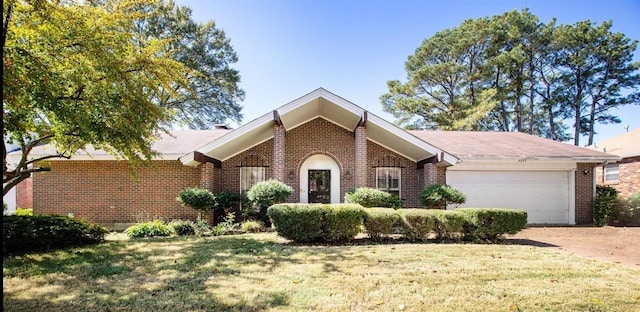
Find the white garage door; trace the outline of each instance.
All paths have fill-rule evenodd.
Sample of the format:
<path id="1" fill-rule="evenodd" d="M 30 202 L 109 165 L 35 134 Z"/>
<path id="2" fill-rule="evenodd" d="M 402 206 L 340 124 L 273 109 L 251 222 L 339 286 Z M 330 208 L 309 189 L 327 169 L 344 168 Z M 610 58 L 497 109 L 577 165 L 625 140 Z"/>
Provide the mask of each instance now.
<path id="1" fill-rule="evenodd" d="M 505 208 L 522 209 L 528 212 L 528 224 L 568 224 L 570 199 L 569 194 L 569 172 L 537 172 L 515 171 L 448 171 L 446 178 L 448 184 L 463 192 L 467 198 L 466 203 L 459 207 L 492 208 Z"/>

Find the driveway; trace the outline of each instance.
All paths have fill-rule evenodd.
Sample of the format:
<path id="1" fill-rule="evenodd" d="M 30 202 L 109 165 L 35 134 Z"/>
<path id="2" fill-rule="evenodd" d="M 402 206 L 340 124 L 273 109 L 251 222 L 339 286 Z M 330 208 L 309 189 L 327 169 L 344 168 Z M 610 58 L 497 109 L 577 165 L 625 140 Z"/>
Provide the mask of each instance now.
<path id="1" fill-rule="evenodd" d="M 529 245 L 552 249 L 594 259 L 617 263 L 640 270 L 640 227 L 615 227 L 607 226 L 605 227 L 529 227 L 515 235 L 508 235 L 507 237 L 511 243 Z"/>

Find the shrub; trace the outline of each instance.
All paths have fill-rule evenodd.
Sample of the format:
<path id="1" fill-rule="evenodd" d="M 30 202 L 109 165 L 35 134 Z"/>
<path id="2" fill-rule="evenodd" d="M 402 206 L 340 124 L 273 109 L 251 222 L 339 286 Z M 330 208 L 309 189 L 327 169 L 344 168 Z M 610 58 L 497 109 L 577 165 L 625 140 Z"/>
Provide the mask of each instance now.
<path id="1" fill-rule="evenodd" d="M 622 199 L 618 201 L 614 208 L 612 219 L 612 224 L 618 226 L 640 226 L 640 193 L 636 193 L 627 199 Z"/>
<path id="2" fill-rule="evenodd" d="M 242 222 L 240 225 L 240 229 L 245 232 L 250 233 L 256 233 L 265 231 L 265 228 L 262 222 L 257 220 L 249 220 Z"/>
<path id="3" fill-rule="evenodd" d="M 396 210 L 388 208 L 365 208 L 364 220 L 363 220 L 365 229 L 371 239 L 375 241 L 381 241 L 385 235 L 393 234 L 394 227 L 399 223 L 401 219 L 400 216 Z"/>
<path id="4" fill-rule="evenodd" d="M 240 202 L 242 198 L 240 194 L 235 193 L 225 190 L 214 195 L 215 199 L 215 202 L 213 206 L 213 216 L 214 224 L 224 222 L 224 219 L 229 211 L 229 209 L 235 206 Z"/>
<path id="5" fill-rule="evenodd" d="M 206 212 L 212 209 L 215 203 L 216 199 L 215 195 L 210 191 L 206 189 L 196 188 L 186 188 L 181 191 L 176 199 L 180 202 L 182 206 L 190 207 L 198 211 L 200 217 L 203 212 Z"/>
<path id="6" fill-rule="evenodd" d="M 322 238 L 323 220 L 323 205 L 319 204 L 277 204 L 268 208 L 268 215 L 272 220 L 278 235 L 285 237 L 285 238 L 300 242 L 308 242 L 317 240 Z"/>
<path id="7" fill-rule="evenodd" d="M 265 225 L 270 226 L 270 221 L 267 215 L 267 209 L 274 204 L 282 203 L 290 196 L 293 191 L 293 189 L 287 185 L 279 181 L 270 179 L 266 181 L 255 183 L 246 194 L 252 204 L 259 207 L 259 218 Z"/>
<path id="8" fill-rule="evenodd" d="M 193 222 L 188 220 L 172 220 L 168 225 L 172 232 L 179 236 L 194 235 L 195 235 L 195 226 Z"/>
<path id="9" fill-rule="evenodd" d="M 211 228 L 212 234 L 216 236 L 229 234 L 237 229 L 239 225 L 235 222 L 235 214 L 233 213 L 228 213 L 224 219 L 224 221 L 217 224 Z"/>
<path id="10" fill-rule="evenodd" d="M 398 208 L 402 208 L 403 204 L 402 200 L 396 195 L 392 194 L 380 190 L 364 187 L 353 189 L 345 193 L 345 203 L 349 203 L 358 204 L 364 207 L 373 207 Z"/>
<path id="11" fill-rule="evenodd" d="M 618 195 L 618 191 L 614 188 L 610 186 L 606 186 L 596 185 L 596 196 L 593 202 L 592 207 L 592 213 L 594 225 L 599 226 L 603 226 L 609 223 L 612 219 L 617 201 Z"/>
<path id="12" fill-rule="evenodd" d="M 362 206 L 355 204 L 333 204 L 323 206 L 323 238 L 327 241 L 331 242 L 348 241 L 354 238 L 362 229 L 364 213 Z"/>
<path id="13" fill-rule="evenodd" d="M 23 216 L 33 216 L 33 209 L 31 208 L 21 208 L 17 207 L 16 210 L 16 215 Z"/>
<path id="14" fill-rule="evenodd" d="M 103 241 L 105 234 L 109 233 L 106 228 L 81 220 L 70 218 L 65 216 L 49 215 L 23 216 L 12 215 L 8 216 L 3 216 L 3 255 L 19 253 L 45 251 L 98 243 Z"/>
<path id="15" fill-rule="evenodd" d="M 442 240 L 446 239 L 457 240 L 463 238 L 464 229 L 465 221 L 466 219 L 464 215 L 456 210 L 433 210 L 434 216 L 434 232 L 436 240 Z"/>
<path id="16" fill-rule="evenodd" d="M 152 237 L 161 236 L 169 236 L 171 233 L 171 229 L 165 224 L 159 220 L 150 221 L 141 223 L 132 226 L 126 229 L 125 231 L 128 236 L 132 238 Z"/>
<path id="17" fill-rule="evenodd" d="M 466 202 L 466 196 L 460 191 L 452 187 L 447 185 L 437 184 L 432 184 L 423 190 L 420 196 L 421 203 L 431 209 L 446 209 L 449 204 L 462 204 Z"/>
<path id="18" fill-rule="evenodd" d="M 494 241 L 502 238 L 504 234 L 515 234 L 525 228 L 527 223 L 527 214 L 524 210 L 489 208 L 460 208 L 455 211 L 462 213 L 465 217 L 464 231 L 465 239 L 472 240 L 487 240 Z"/>
<path id="19" fill-rule="evenodd" d="M 210 225 L 208 224 L 206 220 L 200 219 L 201 220 L 197 220 L 194 224 L 194 228 L 195 234 L 197 236 L 210 236 L 212 233 L 212 229 Z"/>
<path id="20" fill-rule="evenodd" d="M 419 241 L 426 241 L 435 227 L 435 215 L 433 210 L 421 209 L 403 209 L 399 211 L 402 222 L 402 229 L 404 236 L 412 242 Z"/>

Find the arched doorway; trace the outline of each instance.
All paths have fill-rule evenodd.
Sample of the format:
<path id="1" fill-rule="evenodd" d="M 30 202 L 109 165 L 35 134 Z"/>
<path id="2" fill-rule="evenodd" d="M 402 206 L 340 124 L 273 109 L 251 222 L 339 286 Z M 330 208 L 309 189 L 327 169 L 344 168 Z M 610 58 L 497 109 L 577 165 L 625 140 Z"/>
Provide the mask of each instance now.
<path id="1" fill-rule="evenodd" d="M 300 203 L 322 202 L 331 203 L 340 203 L 340 168 L 334 159 L 324 154 L 317 154 L 309 157 L 303 162 L 300 168 Z"/>

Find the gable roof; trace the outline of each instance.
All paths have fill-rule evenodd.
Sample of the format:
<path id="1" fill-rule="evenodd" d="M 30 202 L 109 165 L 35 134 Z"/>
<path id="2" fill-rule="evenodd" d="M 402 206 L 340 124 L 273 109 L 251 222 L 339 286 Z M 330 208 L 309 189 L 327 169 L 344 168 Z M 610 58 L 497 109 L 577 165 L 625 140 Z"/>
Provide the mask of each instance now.
<path id="1" fill-rule="evenodd" d="M 222 136 L 183 156 L 179 159 L 186 165 L 194 166 L 200 163 L 196 158 L 196 153 L 221 161 L 228 159 L 254 146 L 273 138 L 273 125 L 278 124 L 284 125 L 285 130 L 291 130 L 313 119 L 322 118 L 350 131 L 354 131 L 358 125 L 366 124 L 367 132 L 367 139 L 372 141 L 416 162 L 430 157 L 437 156 L 445 163 L 452 165 L 459 161 L 456 157 L 427 142 L 423 141 L 383 119 L 348 101 L 322 88 L 319 88 L 272 111 Z"/>
<path id="2" fill-rule="evenodd" d="M 598 162 L 619 160 L 617 156 L 539 137 L 519 132 L 492 132 L 470 131 L 408 131 L 423 140 L 427 141 L 462 159 L 519 159 L 523 158 L 544 159 L 569 159 L 581 162 L 589 162 L 594 161 Z"/>
<path id="3" fill-rule="evenodd" d="M 640 156 L 640 128 L 638 128 L 622 134 L 596 143 L 592 145 L 588 146 L 588 148 L 620 156 L 623 158 L 631 157 Z"/>

